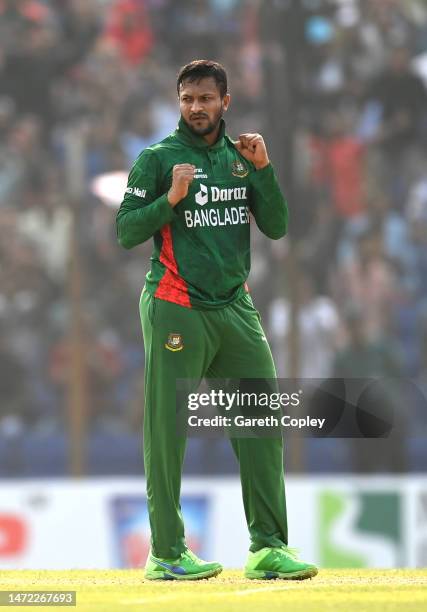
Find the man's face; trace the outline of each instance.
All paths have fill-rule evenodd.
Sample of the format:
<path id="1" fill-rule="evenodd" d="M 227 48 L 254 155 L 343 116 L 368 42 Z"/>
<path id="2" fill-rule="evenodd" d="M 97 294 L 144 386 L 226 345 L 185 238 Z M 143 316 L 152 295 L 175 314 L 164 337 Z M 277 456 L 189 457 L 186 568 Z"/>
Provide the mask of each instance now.
<path id="1" fill-rule="evenodd" d="M 193 132 L 202 136 L 209 134 L 215 130 L 223 114 L 227 109 L 230 101 L 230 97 L 227 93 L 222 99 L 218 87 L 213 77 L 207 77 L 199 80 L 191 82 L 187 80 L 181 83 L 179 93 L 179 102 L 181 114 L 184 120 Z"/>

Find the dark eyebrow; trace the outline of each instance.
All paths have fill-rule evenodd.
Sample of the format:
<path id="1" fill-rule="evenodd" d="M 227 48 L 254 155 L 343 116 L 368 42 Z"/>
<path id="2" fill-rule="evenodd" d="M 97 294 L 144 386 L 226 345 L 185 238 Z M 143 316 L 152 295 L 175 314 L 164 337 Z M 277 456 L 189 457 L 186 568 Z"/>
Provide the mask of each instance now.
<path id="1" fill-rule="evenodd" d="M 197 95 L 199 95 L 199 97 L 211 96 L 213 96 L 215 95 L 214 92 L 205 92 Z M 181 97 L 194 97 L 194 95 L 189 93 L 182 92 L 181 95 Z"/>

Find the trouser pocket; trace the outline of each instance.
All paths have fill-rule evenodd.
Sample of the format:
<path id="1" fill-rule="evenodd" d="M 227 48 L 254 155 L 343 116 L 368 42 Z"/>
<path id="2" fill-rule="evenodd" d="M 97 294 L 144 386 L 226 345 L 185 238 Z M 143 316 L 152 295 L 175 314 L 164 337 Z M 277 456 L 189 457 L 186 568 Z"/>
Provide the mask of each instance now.
<path id="1" fill-rule="evenodd" d="M 157 304 L 157 298 L 148 293 L 145 287 L 143 288 L 140 298 L 139 307 L 141 322 L 143 323 L 144 319 L 153 325 L 154 321 Z"/>
<path id="2" fill-rule="evenodd" d="M 156 311 L 157 299 L 153 296 L 150 295 L 148 309 L 148 318 L 149 320 L 152 325 L 154 324 L 155 315 Z"/>

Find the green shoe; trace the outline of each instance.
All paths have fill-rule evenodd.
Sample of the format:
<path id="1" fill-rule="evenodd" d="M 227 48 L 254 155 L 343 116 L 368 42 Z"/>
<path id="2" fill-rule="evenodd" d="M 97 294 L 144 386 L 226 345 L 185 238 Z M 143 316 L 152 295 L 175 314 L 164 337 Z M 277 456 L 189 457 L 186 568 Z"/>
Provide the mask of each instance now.
<path id="1" fill-rule="evenodd" d="M 244 574 L 246 578 L 253 579 L 288 579 L 301 580 L 314 577 L 318 573 L 318 569 L 313 565 L 307 564 L 298 559 L 297 550 L 283 546 L 281 547 L 267 547 L 253 553 L 249 552 Z"/>
<path id="2" fill-rule="evenodd" d="M 191 551 L 187 548 L 178 559 L 167 559 L 154 557 L 150 551 L 145 568 L 145 578 L 149 580 L 191 580 L 204 579 L 216 576 L 222 571 L 223 567 L 218 562 L 207 562 L 200 559 Z"/>

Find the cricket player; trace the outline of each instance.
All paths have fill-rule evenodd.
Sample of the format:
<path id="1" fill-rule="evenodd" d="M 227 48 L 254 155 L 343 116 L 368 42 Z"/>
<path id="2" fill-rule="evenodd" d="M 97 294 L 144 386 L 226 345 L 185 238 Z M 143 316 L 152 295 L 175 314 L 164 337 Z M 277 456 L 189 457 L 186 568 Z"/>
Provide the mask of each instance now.
<path id="1" fill-rule="evenodd" d="M 186 440 L 176 434 L 176 379 L 227 378 L 276 378 L 272 356 L 246 283 L 250 267 L 250 217 L 254 218 L 260 230 L 271 239 L 283 238 L 287 230 L 288 211 L 261 135 L 256 133 L 244 133 L 235 142 L 226 134 L 223 116 L 230 104 L 226 72 L 219 63 L 198 59 L 183 67 L 178 74 L 177 89 L 181 116 L 176 130 L 164 140 L 145 149 L 136 160 L 131 170 L 125 195 L 117 216 L 117 233 L 119 244 L 128 250 L 154 237 L 154 250 L 140 301 L 140 311 L 146 354 L 145 373 L 144 456 L 152 547 L 145 568 L 146 579 L 190 580 L 213 577 L 223 571 L 220 563 L 200 560 L 186 545 L 180 502 L 181 477 Z M 251 542 L 244 575 L 251 579 L 303 579 L 317 575 L 317 568 L 301 561 L 288 545 L 282 438 L 232 438 L 231 443 L 239 464 L 245 514 Z"/>

